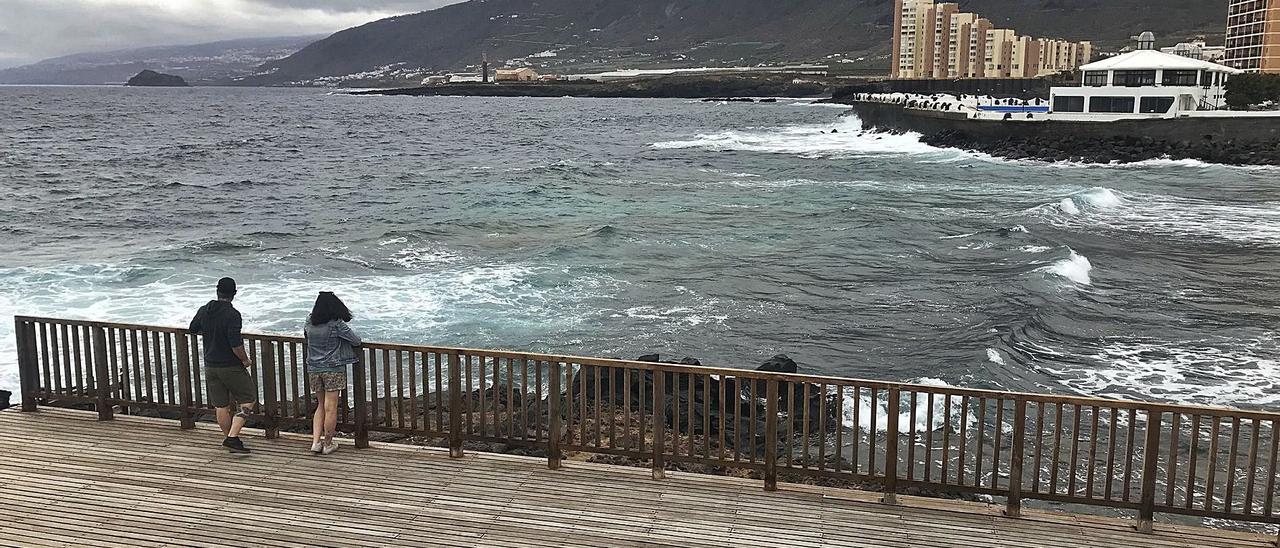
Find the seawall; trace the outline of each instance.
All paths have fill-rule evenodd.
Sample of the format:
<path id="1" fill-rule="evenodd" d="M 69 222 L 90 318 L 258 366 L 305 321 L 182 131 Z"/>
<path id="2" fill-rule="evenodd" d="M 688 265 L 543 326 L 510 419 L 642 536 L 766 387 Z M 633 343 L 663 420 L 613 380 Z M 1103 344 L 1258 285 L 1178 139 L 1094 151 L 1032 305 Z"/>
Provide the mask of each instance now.
<path id="1" fill-rule="evenodd" d="M 354 92 L 361 95 L 460 96 L 512 97 L 558 97 L 619 98 L 691 98 L 732 97 L 801 97 L 822 95 L 830 91 L 826 84 L 817 81 L 797 80 L 792 76 L 707 75 L 703 76 L 677 76 L 633 79 L 608 82 L 592 82 L 588 81 L 479 84 L 454 84 Z"/>
<path id="2" fill-rule="evenodd" d="M 1058 120 L 1014 121 L 969 119 L 964 113 L 910 109 L 898 104 L 871 102 L 848 102 L 853 112 L 861 119 L 865 128 L 891 132 L 917 132 L 930 145 L 975 150 L 1006 158 L 1054 161 L 1129 162 L 1160 158 L 1191 159 L 1227 164 L 1280 165 L 1280 117 L 1217 117 L 1091 122 Z"/>

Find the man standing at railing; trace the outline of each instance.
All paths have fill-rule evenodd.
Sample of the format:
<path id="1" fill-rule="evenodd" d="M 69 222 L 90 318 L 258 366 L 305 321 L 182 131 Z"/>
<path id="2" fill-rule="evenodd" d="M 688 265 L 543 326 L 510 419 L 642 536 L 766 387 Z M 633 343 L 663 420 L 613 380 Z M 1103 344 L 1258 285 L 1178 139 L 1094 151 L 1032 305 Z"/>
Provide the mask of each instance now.
<path id="1" fill-rule="evenodd" d="M 189 330 L 202 336 L 203 352 L 209 402 L 216 408 L 217 422 L 226 437 L 222 445 L 235 453 L 250 453 L 248 449 L 239 438 L 239 434 L 256 401 L 257 389 L 249 370 L 254 364 L 246 352 L 241 332 L 242 316 L 233 306 L 232 302 L 237 292 L 236 283 L 232 278 L 224 277 L 217 284 L 217 299 L 210 302 L 200 308 L 191 322 Z M 233 399 L 238 406 L 233 417 L 232 412 Z"/>

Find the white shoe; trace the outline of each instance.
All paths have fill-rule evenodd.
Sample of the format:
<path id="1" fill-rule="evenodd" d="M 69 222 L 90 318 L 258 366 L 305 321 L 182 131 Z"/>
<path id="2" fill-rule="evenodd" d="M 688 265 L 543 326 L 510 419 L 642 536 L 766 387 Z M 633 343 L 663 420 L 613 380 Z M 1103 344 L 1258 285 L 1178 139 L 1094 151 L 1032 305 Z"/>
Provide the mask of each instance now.
<path id="1" fill-rule="evenodd" d="M 324 455 L 330 455 L 338 450 L 338 444 L 330 442 L 331 443 L 324 445 L 321 453 Z"/>
<path id="2" fill-rule="evenodd" d="M 315 454 L 320 454 L 323 450 L 323 444 L 320 442 L 315 442 L 311 447 L 311 452 Z"/>

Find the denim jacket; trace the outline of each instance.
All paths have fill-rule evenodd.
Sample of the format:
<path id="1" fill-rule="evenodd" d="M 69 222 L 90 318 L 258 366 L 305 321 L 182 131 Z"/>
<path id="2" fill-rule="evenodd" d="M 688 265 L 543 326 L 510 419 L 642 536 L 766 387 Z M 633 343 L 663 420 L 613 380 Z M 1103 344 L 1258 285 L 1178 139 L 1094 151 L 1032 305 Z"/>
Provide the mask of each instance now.
<path id="1" fill-rule="evenodd" d="M 313 325 L 308 318 L 303 332 L 307 343 L 307 369 L 312 372 L 324 372 L 345 371 L 346 367 L 357 362 L 354 347 L 361 346 L 361 339 L 344 321 L 334 320 L 319 326 Z"/>

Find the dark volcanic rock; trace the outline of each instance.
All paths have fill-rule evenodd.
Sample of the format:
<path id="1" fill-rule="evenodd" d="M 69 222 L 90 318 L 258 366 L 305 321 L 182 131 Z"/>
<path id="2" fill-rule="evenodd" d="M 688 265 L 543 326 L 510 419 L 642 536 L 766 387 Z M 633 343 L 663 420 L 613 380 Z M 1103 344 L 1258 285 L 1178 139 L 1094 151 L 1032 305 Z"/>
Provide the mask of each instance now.
<path id="1" fill-rule="evenodd" d="M 1138 162 L 1155 159 L 1197 159 L 1205 162 L 1238 165 L 1280 165 L 1280 117 L 1210 117 L 1102 122 L 1054 121 L 1042 122 L 975 120 L 958 113 L 909 109 L 900 104 L 873 102 L 854 102 L 849 105 L 866 127 L 878 132 L 897 133 L 914 132 L 922 135 L 921 140 L 932 146 L 973 150 L 1014 160 L 1064 161 L 1105 164 Z"/>
<path id="2" fill-rule="evenodd" d="M 130 86 L 153 87 L 189 87 L 189 84 L 182 78 L 178 76 L 160 73 L 150 70 L 143 70 L 129 80 L 125 85 Z"/>
<path id="3" fill-rule="evenodd" d="M 797 364 L 784 354 L 778 354 L 766 361 L 759 367 L 755 370 L 765 372 L 794 374 L 798 372 Z"/>
<path id="4" fill-rule="evenodd" d="M 3 410 L 12 407 L 11 400 L 12 392 L 5 390 L 0 390 L 0 410 Z"/>

